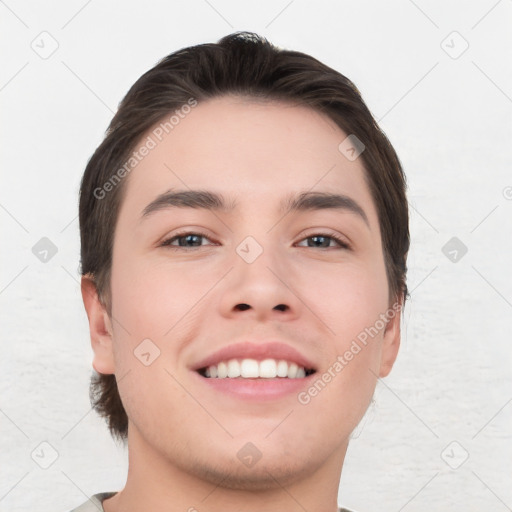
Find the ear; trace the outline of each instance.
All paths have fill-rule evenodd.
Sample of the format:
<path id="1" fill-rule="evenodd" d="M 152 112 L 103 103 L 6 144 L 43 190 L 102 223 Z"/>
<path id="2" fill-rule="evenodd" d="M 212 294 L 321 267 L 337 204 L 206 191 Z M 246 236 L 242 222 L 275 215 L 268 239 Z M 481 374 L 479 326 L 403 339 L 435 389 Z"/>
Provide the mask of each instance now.
<path id="1" fill-rule="evenodd" d="M 384 377 L 389 374 L 397 357 L 400 344 L 401 333 L 400 328 L 401 312 L 403 305 L 403 299 L 399 301 L 397 300 L 388 310 L 388 315 L 389 319 L 385 328 L 381 354 L 381 359 L 379 377 Z"/>
<path id="2" fill-rule="evenodd" d="M 111 374 L 115 373 L 115 369 L 113 353 L 113 333 L 111 321 L 105 308 L 99 299 L 95 283 L 90 276 L 82 276 L 81 283 L 81 287 L 82 297 L 87 314 L 89 325 L 91 344 L 94 354 L 93 367 L 98 373 L 105 374 Z"/>

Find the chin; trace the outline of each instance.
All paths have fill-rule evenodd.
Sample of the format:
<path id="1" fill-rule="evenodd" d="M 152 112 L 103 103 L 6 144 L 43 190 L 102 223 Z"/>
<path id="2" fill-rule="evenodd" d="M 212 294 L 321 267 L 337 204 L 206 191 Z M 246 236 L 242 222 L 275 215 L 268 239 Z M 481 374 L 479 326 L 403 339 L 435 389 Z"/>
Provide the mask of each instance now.
<path id="1" fill-rule="evenodd" d="M 228 489 L 250 491 L 265 491 L 273 489 L 280 490 L 284 487 L 304 478 L 311 474 L 311 465 L 307 460 L 301 461 L 294 460 L 292 465 L 288 462 L 284 463 L 281 455 L 276 455 L 274 461 L 264 461 L 263 457 L 251 467 L 246 467 L 237 459 L 228 463 L 213 465 L 209 464 L 205 465 L 198 464 L 194 466 L 193 471 L 196 476 L 217 486 Z"/>

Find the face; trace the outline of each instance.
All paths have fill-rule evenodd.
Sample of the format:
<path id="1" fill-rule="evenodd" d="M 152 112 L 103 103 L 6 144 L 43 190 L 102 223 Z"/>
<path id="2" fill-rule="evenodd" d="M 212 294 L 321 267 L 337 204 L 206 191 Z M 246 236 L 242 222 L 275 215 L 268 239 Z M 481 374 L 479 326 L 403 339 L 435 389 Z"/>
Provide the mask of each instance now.
<path id="1" fill-rule="evenodd" d="M 389 310 L 388 288 L 377 213 L 369 191 L 361 158 L 351 161 L 337 148 L 347 135 L 325 116 L 313 110 L 280 103 L 260 103 L 232 96 L 201 102 L 149 151 L 128 177 L 114 237 L 112 272 L 112 318 L 105 317 L 105 331 L 94 342 L 96 371 L 116 374 L 120 394 L 129 418 L 129 442 L 152 454 L 155 460 L 216 483 L 229 475 L 230 486 L 255 489 L 269 485 L 269 474 L 283 484 L 330 465 L 334 467 L 343 459 L 349 436 L 370 404 L 378 376 L 387 375 L 395 359 L 399 342 L 399 313 L 382 320 Z M 199 191 L 217 195 L 217 200 L 189 195 L 185 202 L 172 193 Z M 205 377 L 206 367 L 212 376 L 229 370 L 229 378 Z M 238 365 L 229 360 L 239 361 L 243 373 L 253 378 L 235 377 Z"/>

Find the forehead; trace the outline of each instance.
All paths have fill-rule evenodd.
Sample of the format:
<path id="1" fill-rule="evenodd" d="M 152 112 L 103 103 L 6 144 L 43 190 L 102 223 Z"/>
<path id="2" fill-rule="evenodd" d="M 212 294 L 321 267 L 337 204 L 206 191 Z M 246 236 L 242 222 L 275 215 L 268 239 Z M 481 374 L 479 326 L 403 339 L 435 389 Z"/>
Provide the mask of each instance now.
<path id="1" fill-rule="evenodd" d="M 227 96 L 200 103 L 171 125 L 156 125 L 143 136 L 136 151 L 145 146 L 149 148 L 130 173 L 120 215 L 140 216 L 149 202 L 168 190 L 208 190 L 219 193 L 230 203 L 236 204 L 236 213 L 249 210 L 256 213 L 264 207 L 282 208 L 283 198 L 291 196 L 295 192 L 321 192 L 342 193 L 365 205 L 365 210 L 371 224 L 376 223 L 376 214 L 366 181 L 365 172 L 361 159 L 349 160 L 338 148 L 348 135 L 326 116 L 310 108 L 282 102 L 265 102 L 234 96 Z"/>

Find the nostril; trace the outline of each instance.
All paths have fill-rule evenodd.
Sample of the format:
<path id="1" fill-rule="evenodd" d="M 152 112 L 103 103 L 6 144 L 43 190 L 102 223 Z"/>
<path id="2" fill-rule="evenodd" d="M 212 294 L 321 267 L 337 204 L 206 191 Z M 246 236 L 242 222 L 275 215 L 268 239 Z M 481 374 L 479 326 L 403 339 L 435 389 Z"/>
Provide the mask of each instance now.
<path id="1" fill-rule="evenodd" d="M 243 311 L 248 309 L 251 307 L 247 304 L 240 304 L 236 307 L 239 309 Z"/>

